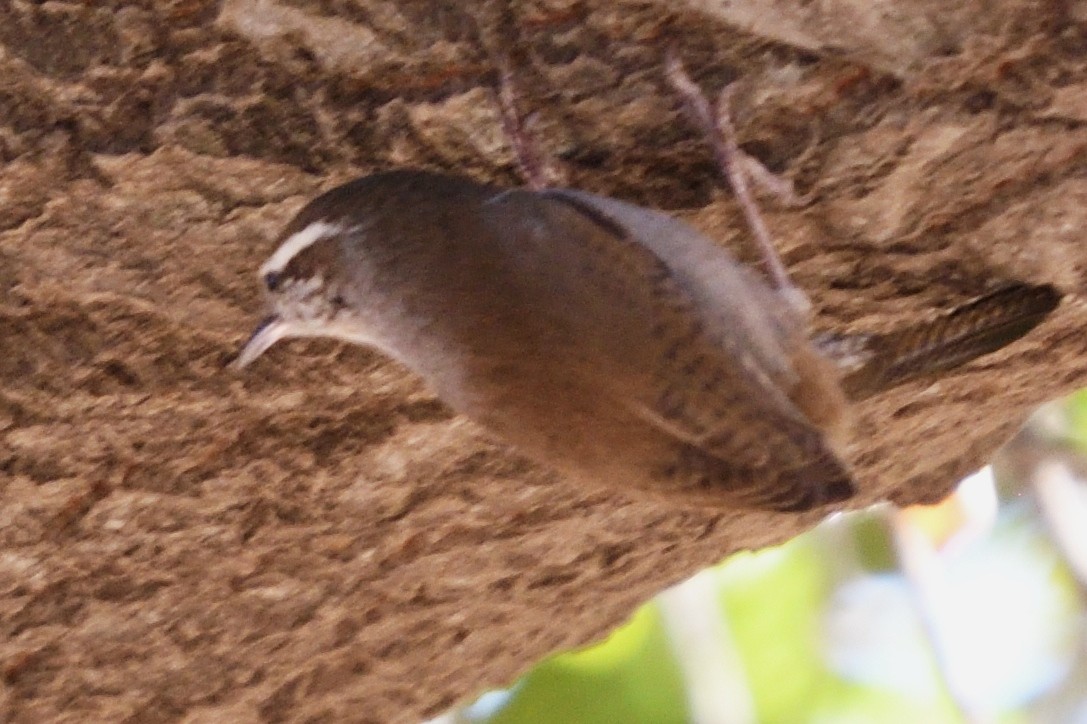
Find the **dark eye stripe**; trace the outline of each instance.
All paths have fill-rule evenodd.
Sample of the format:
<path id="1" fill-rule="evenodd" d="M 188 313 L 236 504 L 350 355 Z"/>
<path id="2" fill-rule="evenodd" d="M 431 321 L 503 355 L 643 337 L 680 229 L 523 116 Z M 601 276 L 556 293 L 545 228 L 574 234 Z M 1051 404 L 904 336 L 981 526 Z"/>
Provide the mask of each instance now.
<path id="1" fill-rule="evenodd" d="M 279 272 L 271 271 L 264 274 L 264 282 L 268 290 L 274 292 L 280 284 L 281 278 Z"/>

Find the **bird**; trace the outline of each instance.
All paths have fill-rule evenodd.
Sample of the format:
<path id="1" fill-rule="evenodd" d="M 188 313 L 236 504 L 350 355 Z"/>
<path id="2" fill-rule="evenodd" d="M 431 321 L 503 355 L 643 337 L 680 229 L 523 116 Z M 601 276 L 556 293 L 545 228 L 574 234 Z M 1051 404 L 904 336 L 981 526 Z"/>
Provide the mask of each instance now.
<path id="1" fill-rule="evenodd" d="M 841 504 L 856 494 L 857 484 L 844 456 L 852 404 L 910 379 L 951 369 L 1020 338 L 1054 311 L 1062 296 L 1052 285 L 1013 282 L 944 315 L 881 335 L 813 334 L 804 310 L 784 299 L 781 291 L 693 226 L 666 213 L 590 192 L 564 188 L 503 188 L 459 175 L 403 168 L 365 175 L 314 198 L 286 225 L 259 273 L 270 311 L 233 363 L 244 368 L 285 337 L 330 337 L 370 347 L 412 369 L 450 406 L 523 454 L 579 484 L 608 486 L 703 506 L 795 513 Z"/>

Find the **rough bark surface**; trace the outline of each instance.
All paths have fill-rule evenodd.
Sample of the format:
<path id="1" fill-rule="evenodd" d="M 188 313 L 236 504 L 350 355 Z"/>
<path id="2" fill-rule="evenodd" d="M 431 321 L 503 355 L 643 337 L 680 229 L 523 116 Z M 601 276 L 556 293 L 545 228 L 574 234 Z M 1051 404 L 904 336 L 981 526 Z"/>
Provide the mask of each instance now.
<path id="1" fill-rule="evenodd" d="M 861 406 L 849 455 L 864 491 L 853 503 L 935 501 L 992 453 L 1035 406 L 1086 383 L 1083 287 L 1087 217 L 1087 36 L 1078 4 L 1013 0 L 986 4 L 982 15 L 918 0 L 850 25 L 849 9 L 880 4 L 775 2 L 805 33 L 775 37 L 733 11 L 744 3 L 645 4 L 538 0 L 496 12 L 493 5 L 415 0 L 126 0 L 51 2 L 0 0 L 0 560 L 0 707 L 6 721 L 410 721 L 434 714 L 490 686 L 506 685 L 543 654 L 596 640 L 657 591 L 736 550 L 778 542 L 816 523 L 812 516 L 730 515 L 633 498 L 616 489 L 577 489 L 522 460 L 449 411 L 411 374 L 365 350 L 316 341 L 283 343 L 243 375 L 223 369 L 263 310 L 255 273 L 279 227 L 314 194 L 362 172 L 412 163 L 517 184 L 491 91 L 495 44 L 510 48 L 526 109 L 539 111 L 536 129 L 576 186 L 682 214 L 749 259 L 752 253 L 705 145 L 682 116 L 661 75 L 661 55 L 672 44 L 707 90 L 740 79 L 734 110 L 744 147 L 813 196 L 804 210 L 768 210 L 769 222 L 798 283 L 813 295 L 819 328 L 882 330 L 965 300 L 1007 279 L 1057 283 L 1067 296 L 1055 316 L 1025 339 L 938 382 L 912 384 Z"/>

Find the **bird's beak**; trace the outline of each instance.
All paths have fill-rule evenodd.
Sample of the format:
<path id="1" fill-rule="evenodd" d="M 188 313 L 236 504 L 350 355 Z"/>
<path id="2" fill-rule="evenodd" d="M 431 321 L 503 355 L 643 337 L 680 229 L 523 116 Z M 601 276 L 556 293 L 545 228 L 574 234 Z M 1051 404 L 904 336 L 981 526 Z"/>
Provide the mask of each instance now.
<path id="1" fill-rule="evenodd" d="M 287 335 L 288 325 L 277 315 L 273 314 L 263 320 L 258 326 L 242 349 L 238 356 L 231 365 L 236 369 L 241 369 L 245 367 L 262 354 L 280 339 Z"/>

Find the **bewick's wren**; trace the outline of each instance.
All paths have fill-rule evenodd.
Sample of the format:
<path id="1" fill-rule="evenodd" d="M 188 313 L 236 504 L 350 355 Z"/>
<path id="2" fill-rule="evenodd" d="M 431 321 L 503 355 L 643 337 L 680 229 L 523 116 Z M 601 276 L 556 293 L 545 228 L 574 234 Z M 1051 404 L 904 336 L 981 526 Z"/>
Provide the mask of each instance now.
<path id="1" fill-rule="evenodd" d="M 503 190 L 460 177 L 401 169 L 364 177 L 329 191 L 306 206 L 284 230 L 278 248 L 259 270 L 273 310 L 239 355 L 238 366 L 249 364 L 281 338 L 307 336 L 333 337 L 376 348 L 419 373 L 446 402 L 531 457 L 582 482 L 668 493 L 725 506 L 798 511 L 851 496 L 852 477 L 834 449 L 845 432 L 847 400 L 866 396 L 912 377 L 960 364 L 1021 337 L 1055 308 L 1061 296 L 1049 286 L 1017 285 L 995 293 L 934 321 L 885 336 L 811 338 L 805 315 L 766 282 L 688 224 L 667 215 L 610 198 L 572 190 Z"/>
<path id="2" fill-rule="evenodd" d="M 421 374 L 446 402 L 538 461 L 583 482 L 665 493 L 725 506 L 798 511 L 848 498 L 854 491 L 851 475 L 835 450 L 846 435 L 847 404 L 916 376 L 945 370 L 1005 345 L 1033 328 L 1059 304 L 1060 296 L 1051 286 L 1012 285 L 937 319 L 882 336 L 809 335 L 807 297 L 791 284 L 748 190 L 748 180 L 760 181 L 787 196 L 791 192 L 739 149 L 728 113 L 726 88 L 715 114 L 673 53 L 667 60 L 667 77 L 711 143 L 768 265 L 769 283 L 691 226 L 662 213 L 587 192 L 544 188 L 548 174 L 516 110 L 510 65 L 500 59 L 502 119 L 530 188 L 506 191 L 461 177 L 409 170 L 374 174 L 333 189 L 307 205 L 283 231 L 279 247 L 260 270 L 273 311 L 242 351 L 236 364 L 243 367 L 286 336 L 327 336 L 374 347 Z"/>

